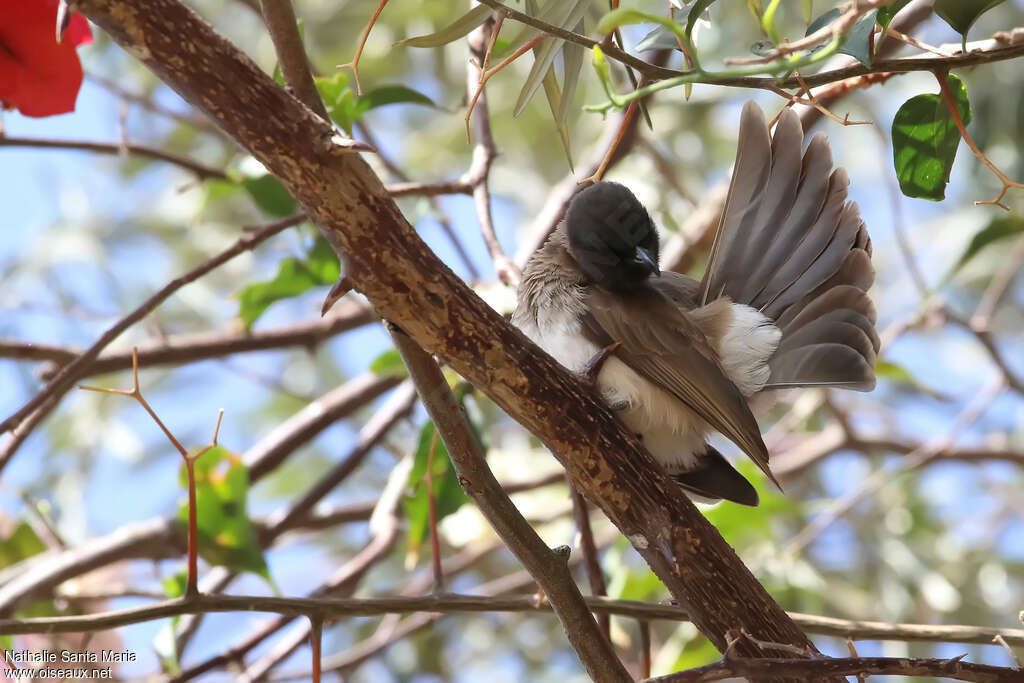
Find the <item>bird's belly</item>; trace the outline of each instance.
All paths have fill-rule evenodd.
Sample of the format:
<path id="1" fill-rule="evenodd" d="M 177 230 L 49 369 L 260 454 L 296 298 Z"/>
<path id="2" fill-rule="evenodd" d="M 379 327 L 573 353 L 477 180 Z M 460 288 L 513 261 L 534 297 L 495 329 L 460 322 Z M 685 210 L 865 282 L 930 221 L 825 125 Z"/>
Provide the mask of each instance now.
<path id="1" fill-rule="evenodd" d="M 621 422 L 643 440 L 645 446 L 654 457 L 672 472 L 690 469 L 704 449 L 705 438 L 709 428 L 705 422 L 677 398 L 638 374 L 618 359 L 612 357 L 607 360 L 598 378 L 598 385 L 608 405 L 623 404 L 627 406 L 615 413 Z"/>
<path id="2" fill-rule="evenodd" d="M 616 415 L 623 424 L 641 438 L 649 452 L 667 468 L 674 472 L 689 469 L 696 460 L 696 454 L 703 452 L 705 437 L 710 428 L 697 415 L 673 395 L 659 388 L 612 355 L 604 364 L 598 377 L 598 387 L 608 405 L 625 404 L 626 408 L 616 411 Z M 573 372 L 583 372 L 588 362 L 602 349 L 582 335 L 577 318 L 573 314 L 549 315 L 544 322 L 543 329 L 532 321 L 520 323 L 522 331 L 561 364 Z"/>

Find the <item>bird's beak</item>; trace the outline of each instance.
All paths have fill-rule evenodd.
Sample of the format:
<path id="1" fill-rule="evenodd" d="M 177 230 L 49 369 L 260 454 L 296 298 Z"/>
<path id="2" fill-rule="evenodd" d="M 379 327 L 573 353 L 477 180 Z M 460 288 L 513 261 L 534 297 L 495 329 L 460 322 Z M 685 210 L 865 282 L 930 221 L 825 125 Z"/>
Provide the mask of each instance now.
<path id="1" fill-rule="evenodd" d="M 657 263 L 648 251 L 641 247 L 637 247 L 635 252 L 634 259 L 637 263 L 642 264 L 649 268 L 655 276 L 660 276 L 660 270 Z"/>

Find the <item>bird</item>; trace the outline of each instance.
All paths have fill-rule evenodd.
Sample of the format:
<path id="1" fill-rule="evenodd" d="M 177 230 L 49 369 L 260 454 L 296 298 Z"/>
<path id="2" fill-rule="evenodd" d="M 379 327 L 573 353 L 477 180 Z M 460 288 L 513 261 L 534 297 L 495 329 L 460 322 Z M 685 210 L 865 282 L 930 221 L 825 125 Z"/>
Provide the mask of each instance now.
<path id="1" fill-rule="evenodd" d="M 563 220 L 525 265 L 511 322 L 562 365 L 594 381 L 605 403 L 694 501 L 713 503 L 725 500 L 752 507 L 760 503 L 757 491 L 707 439 L 715 431 L 737 445 L 778 486 L 769 466 L 769 454 L 747 400 L 758 392 L 791 387 L 835 387 L 868 392 L 875 387 L 874 365 L 879 348 L 875 306 L 867 293 L 874 281 L 870 238 L 856 203 L 847 201 L 848 174 L 834 165 L 827 136 L 817 132 L 806 145 L 798 115 L 786 109 L 772 134 L 761 107 L 749 101 L 741 112 L 736 159 L 727 196 L 702 280 L 660 269 L 658 231 L 643 205 L 625 185 L 602 180 L 576 193 Z"/>

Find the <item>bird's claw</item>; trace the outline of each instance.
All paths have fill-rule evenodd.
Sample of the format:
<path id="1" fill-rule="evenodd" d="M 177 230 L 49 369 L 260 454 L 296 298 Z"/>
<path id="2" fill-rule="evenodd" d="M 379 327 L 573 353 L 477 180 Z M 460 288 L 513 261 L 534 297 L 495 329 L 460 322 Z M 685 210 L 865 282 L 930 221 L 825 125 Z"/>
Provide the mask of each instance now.
<path id="1" fill-rule="evenodd" d="M 600 350 L 587 362 L 583 369 L 583 374 L 592 384 L 596 384 L 598 376 L 604 364 L 615 352 L 621 344 L 621 342 L 616 341 Z"/>

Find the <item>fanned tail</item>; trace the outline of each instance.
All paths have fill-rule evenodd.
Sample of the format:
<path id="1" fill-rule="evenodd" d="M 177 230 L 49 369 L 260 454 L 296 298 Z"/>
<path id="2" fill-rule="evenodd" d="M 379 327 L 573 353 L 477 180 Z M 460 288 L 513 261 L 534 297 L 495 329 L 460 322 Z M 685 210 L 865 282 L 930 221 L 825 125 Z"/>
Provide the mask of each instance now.
<path id="1" fill-rule="evenodd" d="M 874 364 L 879 347 L 874 307 L 866 292 L 874 281 L 870 240 L 856 204 L 846 201 L 848 178 L 843 169 L 832 169 L 832 156 L 826 136 L 815 134 L 802 155 L 803 134 L 799 119 L 791 110 L 783 113 L 772 137 L 760 107 L 751 102 L 745 106 L 741 118 L 738 155 L 725 208 L 701 290 L 705 302 L 724 295 L 762 311 L 782 332 L 781 342 L 769 362 L 771 373 L 765 389 L 801 386 L 834 386 L 865 391 L 875 387 Z"/>

